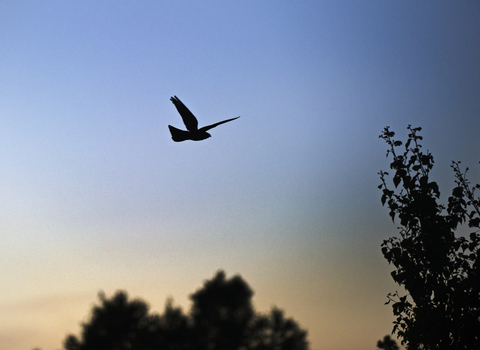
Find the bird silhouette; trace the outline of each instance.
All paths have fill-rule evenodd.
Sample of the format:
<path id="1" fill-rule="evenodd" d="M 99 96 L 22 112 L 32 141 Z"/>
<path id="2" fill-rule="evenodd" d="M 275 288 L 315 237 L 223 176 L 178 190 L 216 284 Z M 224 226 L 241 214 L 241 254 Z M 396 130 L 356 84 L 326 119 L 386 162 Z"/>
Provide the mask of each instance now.
<path id="1" fill-rule="evenodd" d="M 178 142 L 189 140 L 200 141 L 208 138 L 212 136 L 207 132 L 207 131 L 221 124 L 237 119 L 238 117 L 229 119 L 213 124 L 198 129 L 198 122 L 196 118 L 184 104 L 180 100 L 176 95 L 170 99 L 173 103 L 181 116 L 184 123 L 188 131 L 181 130 L 174 127 L 170 125 L 168 125 L 173 141 Z"/>

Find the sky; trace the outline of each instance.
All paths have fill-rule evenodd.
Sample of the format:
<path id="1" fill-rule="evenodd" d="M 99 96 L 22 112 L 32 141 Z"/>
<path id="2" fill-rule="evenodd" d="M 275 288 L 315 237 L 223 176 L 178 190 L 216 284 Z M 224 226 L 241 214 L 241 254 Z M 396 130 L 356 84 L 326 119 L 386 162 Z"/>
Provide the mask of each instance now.
<path id="1" fill-rule="evenodd" d="M 68 333 L 78 334 L 101 290 L 109 297 L 119 288 L 150 303 L 152 312 L 161 312 L 169 296 L 188 313 L 191 295 L 221 268 L 229 277 L 240 274 L 255 292 L 253 300 L 257 312 L 267 312 L 276 305 L 308 331 L 312 350 L 371 350 L 383 336 L 391 333 L 393 316 L 385 295 L 400 289 L 390 278 L 391 268 L 381 254 L 380 243 L 398 232 L 381 203 L 378 172 L 389 168 L 385 144 L 378 136 L 386 125 L 405 141 L 408 125 L 423 127 L 424 145 L 435 157 L 434 173 L 445 203 L 453 186 L 452 159 L 470 168 L 470 180 L 480 183 L 478 134 L 480 123 L 480 3 L 471 0 L 453 1 L 169 1 L 125 0 L 43 1 L 3 0 L 0 5 L 0 350 L 59 349 Z M 204 141 L 172 142 L 167 125 L 183 129 L 183 122 L 169 98 L 176 94 L 205 126 L 235 116 L 240 118 L 211 130 L 212 137 Z"/>

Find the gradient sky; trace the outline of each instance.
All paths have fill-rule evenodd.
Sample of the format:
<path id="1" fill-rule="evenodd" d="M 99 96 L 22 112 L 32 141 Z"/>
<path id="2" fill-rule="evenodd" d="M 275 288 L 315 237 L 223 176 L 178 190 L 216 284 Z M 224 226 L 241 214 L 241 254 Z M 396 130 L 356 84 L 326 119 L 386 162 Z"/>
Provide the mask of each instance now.
<path id="1" fill-rule="evenodd" d="M 404 140 L 407 124 L 423 127 L 424 144 L 435 156 L 434 176 L 438 181 L 444 202 L 453 187 L 452 159 L 471 167 L 470 178 L 479 183 L 480 77 L 480 3 L 476 1 L 128 1 L 124 0 L 40 1 L 3 0 L 0 4 L 0 350 L 59 349 L 67 333 L 78 333 L 101 289 L 109 296 L 120 288 L 149 302 L 153 311 L 161 312 L 169 295 L 188 312 L 190 295 L 221 268 L 230 276 L 240 274 L 255 291 L 254 302 L 257 311 L 266 312 L 275 304 L 309 331 L 312 350 L 371 350 L 379 339 L 392 331 L 392 307 L 384 305 L 387 293 L 398 289 L 389 276 L 391 269 L 380 253 L 380 243 L 397 232 L 380 200 L 378 170 L 389 170 L 385 144 L 377 137 L 387 124 Z M 211 130 L 212 138 L 201 142 L 174 143 L 166 125 L 184 126 L 169 97 L 176 94 L 205 125 L 241 115 L 240 119 Z"/>

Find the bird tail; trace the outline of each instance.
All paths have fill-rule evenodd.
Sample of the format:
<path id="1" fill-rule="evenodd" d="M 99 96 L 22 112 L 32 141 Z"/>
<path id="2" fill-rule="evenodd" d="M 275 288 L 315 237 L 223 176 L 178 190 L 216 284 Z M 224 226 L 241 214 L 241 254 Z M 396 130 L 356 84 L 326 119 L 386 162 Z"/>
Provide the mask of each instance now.
<path id="1" fill-rule="evenodd" d="M 173 141 L 178 142 L 184 141 L 190 139 L 190 134 L 188 131 L 184 131 L 176 128 L 170 125 L 168 125 L 172 138 Z"/>

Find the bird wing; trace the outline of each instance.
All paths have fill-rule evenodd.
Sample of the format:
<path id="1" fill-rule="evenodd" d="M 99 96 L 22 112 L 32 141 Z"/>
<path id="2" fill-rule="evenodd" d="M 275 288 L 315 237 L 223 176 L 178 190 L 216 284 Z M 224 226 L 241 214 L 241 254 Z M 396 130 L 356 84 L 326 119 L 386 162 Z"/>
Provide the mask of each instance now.
<path id="1" fill-rule="evenodd" d="M 220 122 L 203 127 L 198 130 L 201 132 L 205 132 L 221 124 L 234 120 L 239 118 L 240 117 L 236 117 L 234 118 L 228 119 Z"/>
<path id="2" fill-rule="evenodd" d="M 186 127 L 188 131 L 196 131 L 198 128 L 198 122 L 196 118 L 184 104 L 179 100 L 177 96 L 175 96 L 170 99 L 173 103 L 181 116 Z"/>

